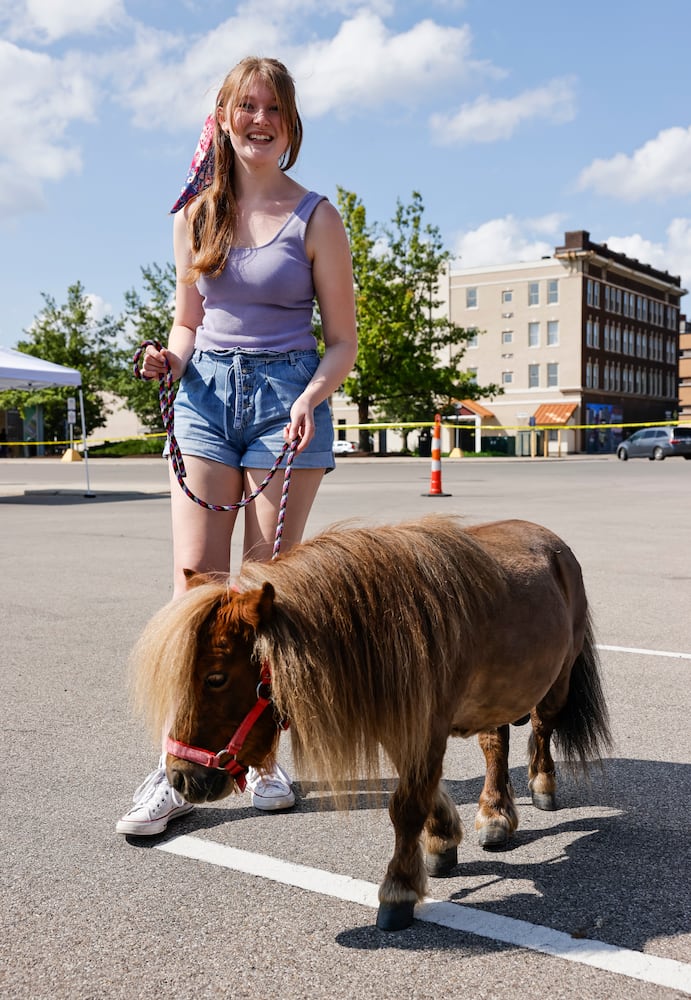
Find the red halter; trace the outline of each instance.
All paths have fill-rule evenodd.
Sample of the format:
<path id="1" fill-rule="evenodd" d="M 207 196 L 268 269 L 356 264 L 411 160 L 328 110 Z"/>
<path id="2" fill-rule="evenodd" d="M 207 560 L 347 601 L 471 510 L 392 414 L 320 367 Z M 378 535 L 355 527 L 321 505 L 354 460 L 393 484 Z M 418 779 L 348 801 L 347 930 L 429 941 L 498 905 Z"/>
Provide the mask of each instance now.
<path id="1" fill-rule="evenodd" d="M 249 768 L 237 761 L 237 755 L 241 750 L 249 733 L 260 716 L 272 702 L 270 690 L 271 684 L 271 674 L 269 666 L 266 661 L 262 666 L 259 684 L 257 688 L 257 701 L 241 723 L 226 746 L 215 754 L 203 749 L 175 740 L 169 736 L 166 739 L 166 751 L 177 757 L 209 768 L 227 771 L 234 779 L 240 791 L 244 791 L 246 786 L 245 776 Z M 284 720 L 277 725 L 283 729 L 287 728 L 287 721 Z M 220 763 L 226 756 L 230 758 L 224 763 Z"/>

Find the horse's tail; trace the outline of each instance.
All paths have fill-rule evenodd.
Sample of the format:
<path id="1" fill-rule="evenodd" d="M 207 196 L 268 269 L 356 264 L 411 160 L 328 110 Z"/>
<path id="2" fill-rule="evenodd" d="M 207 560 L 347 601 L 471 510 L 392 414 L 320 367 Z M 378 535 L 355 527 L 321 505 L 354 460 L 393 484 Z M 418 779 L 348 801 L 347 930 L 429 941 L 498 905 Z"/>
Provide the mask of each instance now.
<path id="1" fill-rule="evenodd" d="M 604 753 L 612 744 L 608 710 L 606 705 L 601 678 L 599 655 L 595 644 L 592 623 L 588 613 L 582 649 L 572 668 L 568 698 L 557 718 L 554 733 L 554 741 L 566 762 L 575 763 L 578 759 L 585 768 L 592 761 L 599 761 Z"/>

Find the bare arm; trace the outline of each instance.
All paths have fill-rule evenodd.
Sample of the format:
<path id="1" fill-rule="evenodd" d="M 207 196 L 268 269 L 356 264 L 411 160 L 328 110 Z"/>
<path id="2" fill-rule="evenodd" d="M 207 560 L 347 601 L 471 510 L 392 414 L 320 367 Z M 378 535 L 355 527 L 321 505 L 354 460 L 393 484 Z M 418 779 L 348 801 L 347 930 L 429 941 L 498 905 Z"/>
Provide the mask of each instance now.
<path id="1" fill-rule="evenodd" d="M 167 348 L 157 351 L 151 346 L 147 347 L 142 368 L 143 374 L 148 378 L 156 378 L 165 371 L 165 361 L 169 364 L 174 379 L 179 379 L 184 372 L 193 351 L 197 328 L 203 317 L 202 297 L 195 286 L 187 284 L 182 280 L 187 272 L 191 258 L 191 251 L 187 229 L 187 216 L 188 206 L 183 210 L 177 213 L 174 218 L 173 234 L 174 250 L 177 279 L 174 317 Z"/>
<path id="2" fill-rule="evenodd" d="M 291 421 L 286 431 L 287 440 L 300 437 L 300 451 L 308 444 L 314 433 L 313 409 L 338 388 L 352 369 L 357 355 L 357 335 L 351 254 L 343 223 L 335 207 L 323 200 L 316 208 L 309 222 L 306 239 L 306 250 L 312 261 L 314 286 L 321 316 L 326 350 L 314 375 L 291 409 Z"/>

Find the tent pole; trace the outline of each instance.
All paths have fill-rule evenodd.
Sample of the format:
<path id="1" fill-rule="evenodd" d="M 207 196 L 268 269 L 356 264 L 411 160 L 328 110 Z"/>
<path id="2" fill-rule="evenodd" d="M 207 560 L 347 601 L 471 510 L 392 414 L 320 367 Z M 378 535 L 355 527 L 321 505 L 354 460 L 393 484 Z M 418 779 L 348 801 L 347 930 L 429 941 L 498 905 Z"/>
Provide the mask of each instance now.
<path id="1" fill-rule="evenodd" d="M 80 411 L 82 431 L 83 455 L 85 463 L 86 485 L 87 492 L 86 492 L 85 496 L 92 497 L 96 495 L 90 490 L 90 484 L 88 460 L 88 449 L 86 439 L 84 404 L 83 393 L 80 385 L 79 389 Z"/>

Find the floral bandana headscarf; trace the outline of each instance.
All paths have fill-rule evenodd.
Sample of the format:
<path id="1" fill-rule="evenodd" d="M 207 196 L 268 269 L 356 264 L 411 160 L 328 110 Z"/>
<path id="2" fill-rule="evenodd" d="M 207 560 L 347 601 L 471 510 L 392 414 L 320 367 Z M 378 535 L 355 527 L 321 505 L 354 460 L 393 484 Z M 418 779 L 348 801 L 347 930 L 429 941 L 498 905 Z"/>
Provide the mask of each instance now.
<path id="1" fill-rule="evenodd" d="M 180 195 L 171 210 L 171 214 L 175 214 L 186 205 L 189 200 L 197 195 L 211 184 L 214 164 L 213 138 L 215 123 L 214 114 L 210 114 L 207 118 L 202 129 L 196 149 L 189 168 L 185 184 Z"/>

